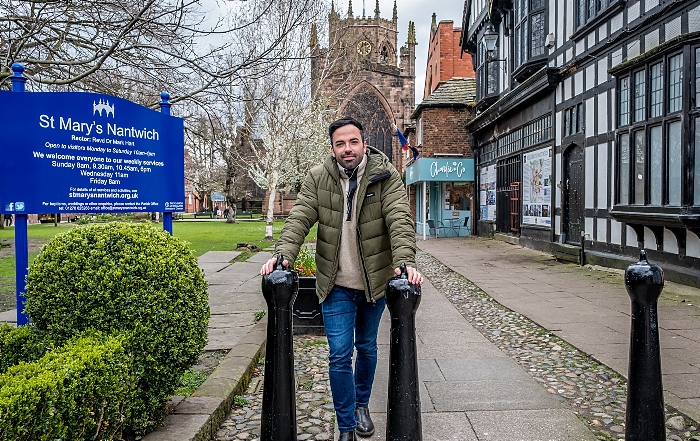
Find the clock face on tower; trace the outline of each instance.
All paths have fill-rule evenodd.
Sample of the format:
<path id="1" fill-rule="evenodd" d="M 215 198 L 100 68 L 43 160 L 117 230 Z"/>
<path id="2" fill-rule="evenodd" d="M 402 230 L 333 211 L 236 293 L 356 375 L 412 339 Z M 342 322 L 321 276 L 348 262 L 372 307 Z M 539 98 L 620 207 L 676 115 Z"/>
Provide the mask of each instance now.
<path id="1" fill-rule="evenodd" d="M 372 48 L 372 47 L 369 41 L 363 40 L 364 41 L 360 41 L 357 45 L 357 51 L 360 55 L 365 56 L 367 56 L 370 52 Z"/>

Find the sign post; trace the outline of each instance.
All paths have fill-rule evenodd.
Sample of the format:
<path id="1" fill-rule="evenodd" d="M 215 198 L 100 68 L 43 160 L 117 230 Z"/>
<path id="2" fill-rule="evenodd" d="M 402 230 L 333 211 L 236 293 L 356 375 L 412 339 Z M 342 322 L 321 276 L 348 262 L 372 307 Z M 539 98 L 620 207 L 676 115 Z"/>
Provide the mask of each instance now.
<path id="1" fill-rule="evenodd" d="M 27 223 L 29 213 L 105 213 L 164 212 L 164 229 L 172 235 L 172 212 L 184 211 L 184 121 L 170 115 L 169 94 L 161 92 L 160 113 L 124 99 L 102 94 L 83 92 L 25 92 L 24 66 L 16 62 L 12 67 L 12 92 L 0 92 L 0 150 L 4 159 L 0 163 L 0 213 L 15 216 L 16 281 L 18 314 L 17 325 L 27 324 L 30 320 L 24 313 L 25 280 L 28 266 Z"/>

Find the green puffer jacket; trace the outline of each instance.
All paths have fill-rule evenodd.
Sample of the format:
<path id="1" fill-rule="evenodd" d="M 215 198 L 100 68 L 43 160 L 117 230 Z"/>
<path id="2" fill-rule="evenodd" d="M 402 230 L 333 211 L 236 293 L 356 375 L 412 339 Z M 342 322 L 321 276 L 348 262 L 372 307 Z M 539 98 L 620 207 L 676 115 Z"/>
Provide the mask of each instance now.
<path id="1" fill-rule="evenodd" d="M 394 270 L 402 263 L 415 267 L 415 255 L 416 249 L 415 232 L 404 185 L 399 174 L 383 153 L 368 146 L 368 161 L 355 195 L 358 215 L 358 245 L 361 267 L 357 269 L 364 272 L 364 283 L 368 301 L 373 301 L 383 297 L 387 280 L 395 275 Z M 296 258 L 308 232 L 315 223 L 319 222 L 316 250 L 317 278 L 316 289 L 320 302 L 325 299 L 334 285 L 338 264 L 340 236 L 344 211 L 344 191 L 339 169 L 334 159 L 330 156 L 323 164 L 313 168 L 305 179 L 276 246 L 276 253 L 281 253 L 291 264 Z"/>

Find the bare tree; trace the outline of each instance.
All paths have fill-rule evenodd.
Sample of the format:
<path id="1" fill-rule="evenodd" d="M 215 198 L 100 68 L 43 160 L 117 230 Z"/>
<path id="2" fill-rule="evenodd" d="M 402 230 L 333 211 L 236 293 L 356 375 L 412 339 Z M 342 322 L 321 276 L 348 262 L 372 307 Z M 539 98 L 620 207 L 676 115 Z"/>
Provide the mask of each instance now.
<path id="1" fill-rule="evenodd" d="M 309 5 L 318 0 L 247 0 L 232 7 L 226 7 L 226 2 L 212 4 L 212 10 L 205 10 L 200 0 L 84 0 L 79 2 L 52 0 L 0 0 L 0 85 L 9 89 L 10 66 L 16 61 L 25 64 L 25 75 L 31 79 L 29 87 L 42 90 L 64 89 L 96 91 L 124 97 L 151 106 L 157 106 L 158 91 L 169 90 L 173 103 L 183 100 L 202 100 L 202 106 L 209 106 L 208 93 L 221 85 L 234 83 L 243 77 L 263 75 L 279 63 L 281 43 L 307 16 Z M 251 41 L 250 36 L 260 26 L 275 28 L 264 40 Z M 271 15 L 281 19 L 273 23 Z"/>

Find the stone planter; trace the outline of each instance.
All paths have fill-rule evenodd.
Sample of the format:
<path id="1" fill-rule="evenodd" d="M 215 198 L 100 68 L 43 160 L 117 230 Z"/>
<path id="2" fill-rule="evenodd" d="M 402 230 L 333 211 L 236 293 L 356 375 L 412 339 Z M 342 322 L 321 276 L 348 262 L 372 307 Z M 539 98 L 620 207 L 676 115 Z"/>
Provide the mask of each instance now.
<path id="1" fill-rule="evenodd" d="M 293 334 L 325 335 L 321 306 L 316 295 L 316 277 L 299 277 L 299 290 L 292 309 L 293 321 Z"/>

